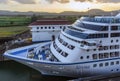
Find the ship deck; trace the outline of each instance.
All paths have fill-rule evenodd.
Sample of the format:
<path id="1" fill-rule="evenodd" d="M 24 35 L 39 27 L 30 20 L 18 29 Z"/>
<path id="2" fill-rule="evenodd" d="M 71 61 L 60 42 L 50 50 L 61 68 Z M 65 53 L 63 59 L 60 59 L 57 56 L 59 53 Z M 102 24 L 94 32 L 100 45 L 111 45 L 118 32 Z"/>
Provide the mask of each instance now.
<path id="1" fill-rule="evenodd" d="M 6 51 L 4 55 L 4 56 L 10 58 L 8 57 L 13 58 L 18 58 L 28 60 L 43 61 L 54 62 L 52 61 L 57 62 L 59 61 L 51 54 L 50 47 L 50 42 L 46 42 L 46 43 L 33 44 L 33 45 L 23 47 L 10 50 Z"/>

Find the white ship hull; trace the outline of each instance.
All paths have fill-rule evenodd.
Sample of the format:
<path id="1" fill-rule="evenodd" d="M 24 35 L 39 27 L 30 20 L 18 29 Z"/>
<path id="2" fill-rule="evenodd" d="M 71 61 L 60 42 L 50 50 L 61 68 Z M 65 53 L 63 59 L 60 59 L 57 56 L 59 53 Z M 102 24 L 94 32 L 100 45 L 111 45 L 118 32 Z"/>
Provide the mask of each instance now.
<path id="1" fill-rule="evenodd" d="M 119 67 L 120 69 L 120 65 L 111 66 L 107 67 L 99 67 L 98 65 L 98 68 L 93 68 L 93 64 L 97 64 L 102 63 L 114 61 L 119 61 L 119 58 L 106 60 L 96 61 L 81 62 L 75 63 L 69 63 L 53 62 L 42 61 L 31 59 L 30 59 L 22 57 L 20 56 L 25 56 L 28 48 L 32 48 L 30 47 L 32 46 L 28 47 L 30 46 L 27 47 L 19 48 L 16 50 L 17 49 L 11 50 L 10 49 L 7 53 L 6 51 L 4 55 L 5 56 L 11 59 L 26 65 L 35 69 L 42 73 L 44 75 L 50 75 L 61 76 L 76 77 L 82 77 L 80 78 L 87 77 L 99 76 L 110 75 L 115 73 L 119 73 L 120 72 Z M 17 55 L 18 51 L 19 53 L 17 57 Z M 39 45 L 34 45 L 37 46 Z M 33 45 L 32 47 L 34 47 Z M 13 52 L 13 56 L 12 54 Z"/>

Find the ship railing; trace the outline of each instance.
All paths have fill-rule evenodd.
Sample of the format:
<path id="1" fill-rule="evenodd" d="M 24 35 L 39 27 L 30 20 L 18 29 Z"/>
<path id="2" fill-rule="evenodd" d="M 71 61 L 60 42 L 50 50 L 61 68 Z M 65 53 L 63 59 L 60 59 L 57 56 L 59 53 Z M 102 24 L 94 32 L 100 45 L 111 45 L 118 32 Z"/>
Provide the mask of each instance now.
<path id="1" fill-rule="evenodd" d="M 103 23 L 120 23 L 120 18 L 112 17 L 114 18 L 108 18 L 100 17 L 102 18 L 97 17 L 99 18 L 95 17 L 85 17 L 81 18 L 81 20 L 86 21 L 92 22 Z"/>

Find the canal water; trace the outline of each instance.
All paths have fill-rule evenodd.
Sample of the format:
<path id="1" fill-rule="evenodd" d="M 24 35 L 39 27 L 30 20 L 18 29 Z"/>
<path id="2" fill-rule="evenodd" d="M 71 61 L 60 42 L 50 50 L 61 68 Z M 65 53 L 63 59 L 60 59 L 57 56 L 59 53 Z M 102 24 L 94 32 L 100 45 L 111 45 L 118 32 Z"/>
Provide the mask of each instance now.
<path id="1" fill-rule="evenodd" d="M 71 78 L 62 77 L 48 76 L 44 76 L 40 74 L 41 73 L 31 68 L 29 68 L 29 67 L 14 61 L 7 61 L 5 62 L 0 62 L 0 81 L 66 81 Z"/>
<path id="2" fill-rule="evenodd" d="M 14 61 L 3 61 L 5 62 L 0 62 L 0 81 L 67 81 L 69 80 L 73 81 L 72 79 L 74 78 L 62 77 L 48 76 L 44 76 L 40 74 L 41 73 L 29 67 Z M 120 76 L 118 76 L 116 77 L 108 78 L 104 79 L 94 80 L 95 81 L 120 81 Z M 90 80 L 86 80 L 84 81 L 88 81 Z"/>

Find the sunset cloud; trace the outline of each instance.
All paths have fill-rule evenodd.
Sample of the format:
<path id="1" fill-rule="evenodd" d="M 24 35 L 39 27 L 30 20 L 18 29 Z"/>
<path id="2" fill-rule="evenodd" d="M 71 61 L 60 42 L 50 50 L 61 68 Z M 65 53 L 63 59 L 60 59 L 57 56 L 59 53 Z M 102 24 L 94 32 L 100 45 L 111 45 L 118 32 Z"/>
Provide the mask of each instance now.
<path id="1" fill-rule="evenodd" d="M 69 0 L 45 0 L 48 1 L 50 3 L 58 2 L 61 3 L 69 3 Z"/>
<path id="2" fill-rule="evenodd" d="M 107 11 L 118 10 L 120 9 L 120 0 L 0 0 L 0 10 L 4 10 L 17 11 L 26 11 L 24 12 L 31 11 L 46 12 L 56 12 L 71 11 L 79 11 L 77 12 L 81 11 L 79 12 L 84 11 L 88 11 L 88 9 L 99 9 Z"/>
<path id="3" fill-rule="evenodd" d="M 92 2 L 94 0 L 74 0 L 77 1 L 83 2 L 87 1 Z"/>
<path id="4" fill-rule="evenodd" d="M 17 2 L 19 3 L 26 4 L 35 4 L 35 0 L 12 0 Z"/>
<path id="5" fill-rule="evenodd" d="M 0 0 L 0 3 L 5 3 L 6 4 L 14 1 L 15 2 L 23 4 L 35 4 L 37 0 Z"/>
<path id="6" fill-rule="evenodd" d="M 97 0 L 98 2 L 105 3 L 120 3 L 120 0 Z"/>
<path id="7" fill-rule="evenodd" d="M 44 0 L 44 2 L 49 2 L 47 3 L 53 4 L 55 2 L 62 3 L 60 4 L 68 3 L 72 1 L 79 2 L 87 2 L 85 1 L 90 2 L 94 2 L 95 1 L 101 3 L 120 3 L 120 0 Z M 39 2 L 43 2 L 43 0 L 0 0 L 0 3 L 8 3 L 12 1 L 22 4 L 36 4 L 37 2 L 41 3 Z"/>
<path id="8" fill-rule="evenodd" d="M 9 1 L 7 0 L 0 0 L 0 3 L 7 3 Z"/>

